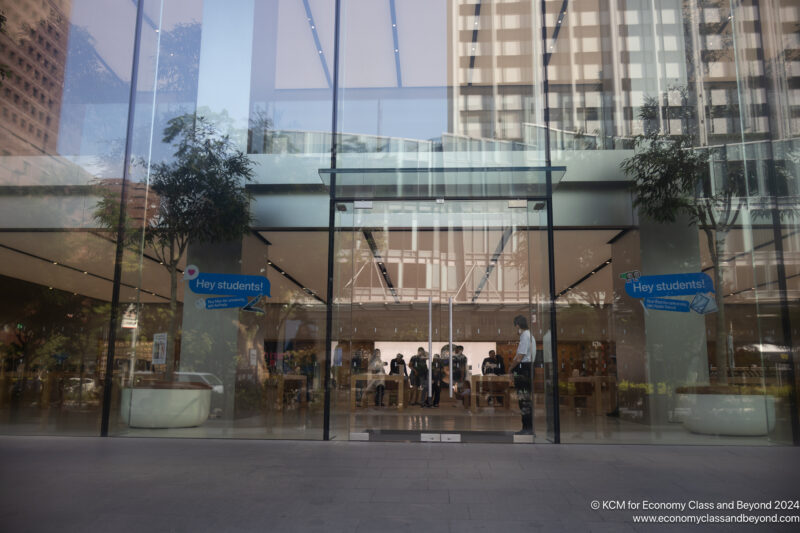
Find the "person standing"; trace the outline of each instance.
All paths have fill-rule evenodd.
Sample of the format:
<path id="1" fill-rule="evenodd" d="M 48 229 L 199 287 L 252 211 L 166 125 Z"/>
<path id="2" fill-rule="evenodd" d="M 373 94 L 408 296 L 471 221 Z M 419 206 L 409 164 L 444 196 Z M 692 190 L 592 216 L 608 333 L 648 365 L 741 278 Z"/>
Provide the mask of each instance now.
<path id="1" fill-rule="evenodd" d="M 407 382 L 409 376 L 407 366 L 402 354 L 398 353 L 395 358 L 390 363 L 390 369 L 389 374 L 402 376 L 403 383 Z M 398 395 L 405 387 L 398 384 Z M 398 403 L 404 403 L 406 399 L 398 397 Z"/>
<path id="2" fill-rule="evenodd" d="M 519 333 L 519 343 L 515 356 L 510 365 L 522 420 L 522 429 L 516 434 L 523 435 L 533 435 L 533 414 L 532 393 L 533 371 L 533 354 L 535 350 L 535 340 L 530 332 L 526 318 L 521 315 L 517 315 L 513 322 Z"/>
<path id="3" fill-rule="evenodd" d="M 421 398 L 421 389 L 427 381 L 428 370 L 427 363 L 427 357 L 424 348 L 420 347 L 416 355 L 412 356 L 409 361 L 409 365 L 411 370 L 410 380 L 411 388 L 411 393 L 409 401 L 409 405 L 421 405 L 422 397 L 427 398 L 424 394 Z"/>
<path id="4" fill-rule="evenodd" d="M 482 363 L 482 371 L 483 375 L 501 375 L 505 374 L 505 370 L 502 358 L 497 356 L 495 350 L 490 350 L 487 358 L 484 359 Z"/>
<path id="5" fill-rule="evenodd" d="M 395 359 L 391 361 L 390 366 L 390 375 L 402 375 L 406 378 L 408 378 L 408 371 L 402 354 L 398 353 Z"/>
<path id="6" fill-rule="evenodd" d="M 370 376 L 370 381 L 368 385 L 368 390 L 375 390 L 375 395 L 374 400 L 375 406 L 384 406 L 383 400 L 384 396 L 385 388 L 384 378 L 385 372 L 384 368 L 385 364 L 381 358 L 379 349 L 375 349 L 370 360 L 368 369 Z"/>
<path id="7" fill-rule="evenodd" d="M 466 373 L 468 362 L 467 356 L 463 353 L 464 348 L 461 344 L 454 347 L 455 352 L 452 358 L 453 372 L 452 380 L 459 387 L 463 387 L 463 383 L 466 378 Z"/>
<path id="8" fill-rule="evenodd" d="M 449 384 L 444 381 L 444 376 L 446 365 L 445 360 L 438 354 L 434 354 L 431 365 L 432 367 L 432 381 L 431 386 L 432 397 L 427 397 L 427 389 L 424 388 L 422 407 L 427 407 L 438 408 L 439 406 L 441 390 L 443 386 L 449 386 Z"/>

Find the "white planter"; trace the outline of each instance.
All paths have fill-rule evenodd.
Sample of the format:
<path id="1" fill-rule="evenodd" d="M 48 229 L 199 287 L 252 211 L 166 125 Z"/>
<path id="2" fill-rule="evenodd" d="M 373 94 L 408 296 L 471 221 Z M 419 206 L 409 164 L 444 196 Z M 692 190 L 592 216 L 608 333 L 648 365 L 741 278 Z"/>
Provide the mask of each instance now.
<path id="1" fill-rule="evenodd" d="M 775 428 L 775 412 L 774 397 L 767 395 L 705 394 L 685 394 L 682 403 L 686 410 L 683 420 L 684 427 L 694 433 L 731 436 L 761 436 L 766 435 Z"/>
<path id="2" fill-rule="evenodd" d="M 689 395 L 680 393 L 675 395 L 674 400 L 673 407 L 670 413 L 669 422 L 678 423 L 682 423 L 690 412 L 691 406 Z"/>
<path id="3" fill-rule="evenodd" d="M 121 413 L 122 418 L 130 427 L 145 428 L 181 428 L 198 426 L 205 422 L 209 416 L 212 388 L 203 389 L 153 388 L 122 388 Z"/>

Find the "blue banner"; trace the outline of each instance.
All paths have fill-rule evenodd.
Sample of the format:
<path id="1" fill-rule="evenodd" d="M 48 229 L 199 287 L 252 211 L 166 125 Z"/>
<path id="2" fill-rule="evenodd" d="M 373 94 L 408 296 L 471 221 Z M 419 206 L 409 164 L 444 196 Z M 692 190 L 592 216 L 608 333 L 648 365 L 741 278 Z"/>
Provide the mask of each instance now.
<path id="1" fill-rule="evenodd" d="M 690 295 L 702 293 L 714 292 L 713 282 L 706 273 L 687 273 L 685 274 L 675 274 L 648 276 L 642 276 L 637 280 L 630 280 L 625 283 L 625 289 L 628 295 L 634 298 L 660 297 L 667 296 Z"/>
<path id="2" fill-rule="evenodd" d="M 652 298 L 648 297 L 644 299 L 644 304 L 647 309 L 660 310 L 678 312 L 690 312 L 690 305 L 689 301 L 661 298 Z"/>
<path id="3" fill-rule="evenodd" d="M 196 278 L 189 280 L 189 286 L 192 291 L 198 294 L 206 294 L 236 296 L 254 297 L 264 295 L 270 298 L 270 282 L 266 277 L 258 276 L 226 274 L 204 273 L 199 273 Z"/>
<path id="4" fill-rule="evenodd" d="M 205 299 L 205 309 L 212 309 L 237 308 L 242 307 L 248 304 L 248 300 L 247 297 L 218 297 L 216 298 L 209 298 Z"/>

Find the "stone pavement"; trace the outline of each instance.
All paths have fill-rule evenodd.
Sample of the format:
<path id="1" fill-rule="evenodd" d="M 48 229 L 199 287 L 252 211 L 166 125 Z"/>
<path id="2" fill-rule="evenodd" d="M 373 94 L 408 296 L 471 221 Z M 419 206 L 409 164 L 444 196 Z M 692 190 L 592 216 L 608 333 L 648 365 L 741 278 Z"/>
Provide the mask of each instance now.
<path id="1" fill-rule="evenodd" d="M 800 499 L 800 448 L 759 447 L 448 444 L 216 440 L 59 437 L 0 437 L 0 531 L 217 532 L 260 531 L 336 532 L 363 531 L 374 532 L 411 531 L 419 533 L 451 532 L 584 531 L 613 532 L 648 531 L 799 531 L 800 525 L 696 525 L 681 523 L 646 526 L 632 523 L 633 510 L 593 510 L 590 502 L 611 500 L 666 503 L 791 500 Z M 743 511 L 648 511 L 647 515 L 740 515 Z M 800 510 L 784 511 L 759 511 L 763 515 L 800 516 Z"/>

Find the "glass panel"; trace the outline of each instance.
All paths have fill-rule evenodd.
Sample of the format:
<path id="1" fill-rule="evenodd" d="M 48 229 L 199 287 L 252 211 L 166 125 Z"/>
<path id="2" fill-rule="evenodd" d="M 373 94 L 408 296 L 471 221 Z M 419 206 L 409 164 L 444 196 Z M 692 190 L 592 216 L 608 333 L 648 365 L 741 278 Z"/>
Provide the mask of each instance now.
<path id="1" fill-rule="evenodd" d="M 536 359 L 534 363 L 534 425 L 538 436 L 552 442 L 556 440 L 556 423 L 557 409 L 555 401 L 556 376 L 552 345 L 552 303 L 550 289 L 550 280 L 548 244 L 547 204 L 542 201 L 528 201 L 528 223 L 529 227 L 527 244 L 529 265 L 528 276 L 527 286 L 530 294 L 531 310 L 531 331 L 537 341 Z"/>
<path id="2" fill-rule="evenodd" d="M 5 21 L 0 36 L 0 111 L 0 286 L 3 294 L 0 321 L 0 433 L 99 435 L 114 273 L 114 230 L 97 226 L 93 216 L 99 192 L 118 191 L 122 182 L 124 140 L 129 99 L 135 16 L 130 2 L 115 0 L 104 2 L 24 2 L 1 0 L 0 9 Z"/>
<path id="3" fill-rule="evenodd" d="M 337 296 L 334 324 L 338 324 L 336 345 L 351 356 L 349 405 L 334 405 L 334 420 L 348 415 L 350 438 L 419 440 L 422 434 L 465 440 L 514 440 L 514 433 L 533 424 L 532 415 L 521 418 L 521 408 L 530 412 L 532 390 L 536 422 L 544 438 L 546 421 L 543 377 L 539 368 L 535 384 L 532 365 L 543 334 L 547 272 L 546 233 L 544 202 L 535 203 L 535 224 L 529 225 L 528 202 L 501 200 L 451 201 L 399 201 L 342 203 L 337 211 L 339 242 L 347 247 L 337 248 Z M 521 335 L 514 323 L 522 317 L 534 338 L 527 364 L 518 369 L 528 373 L 515 378 L 511 371 Z M 531 292 L 535 293 L 540 305 L 530 307 Z M 344 398 L 347 392 L 339 390 L 337 398 Z M 453 357 L 449 356 L 452 333 Z"/>
<path id="4" fill-rule="evenodd" d="M 583 182 L 571 189 L 556 187 L 553 204 L 573 208 L 556 214 L 556 270 L 562 439 L 576 442 L 654 442 L 753 444 L 798 441 L 796 401 L 794 346 L 791 342 L 792 256 L 780 250 L 791 246 L 797 208 L 798 172 L 794 156 L 798 126 L 793 97 L 797 75 L 796 62 L 798 9 L 785 3 L 711 1 L 703 2 L 546 3 L 544 64 L 549 82 L 543 104 L 548 107 L 549 123 L 532 126 L 549 132 L 552 163 L 569 167 L 560 183 Z M 641 134 L 658 135 L 667 142 L 686 135 L 688 144 L 709 157 L 709 177 L 696 204 L 716 205 L 705 220 L 677 215 L 672 223 L 658 224 L 635 212 L 625 221 L 630 205 L 609 193 L 590 193 L 588 182 L 619 183 L 622 192 L 627 178 L 618 164 L 634 155 L 634 140 Z M 696 294 L 632 296 L 628 286 L 639 276 L 690 276 L 703 274 L 715 290 Z M 710 424 L 710 413 L 747 413 L 753 424 Z M 724 199 L 726 187 L 733 195 Z"/>
<path id="5" fill-rule="evenodd" d="M 328 83 L 317 75 L 322 64 L 315 44 L 332 51 L 333 4 L 313 1 L 308 15 L 300 2 L 174 2 L 147 0 L 144 7 L 133 139 L 132 192 L 126 200 L 130 223 L 123 277 L 122 308 L 139 322 L 118 334 L 116 377 L 121 391 L 113 403 L 111 426 L 114 435 L 139 436 L 322 439 L 323 433 L 328 229 L 328 194 L 320 193 L 318 169 L 329 161 L 330 135 L 314 133 L 329 130 L 332 96 Z M 174 412 L 162 407 L 158 422 L 140 415 L 168 396 L 175 400 Z M 182 387 L 192 384 L 208 389 L 194 401 Z M 216 167 L 208 152 L 236 164 Z M 180 415 L 181 404 L 197 416 L 187 423 Z M 286 184 L 301 186 L 296 189 L 263 189 Z"/>
<path id="6" fill-rule="evenodd" d="M 373 2 L 369 0 L 346 0 L 341 3 L 341 34 L 339 70 L 337 168 L 420 168 L 541 166 L 544 161 L 544 143 L 537 138 L 539 131 L 529 126 L 541 120 L 538 48 L 541 39 L 535 24 L 538 8 L 534 3 L 520 2 L 508 7 L 496 2 L 488 3 L 411 0 L 400 2 Z"/>

